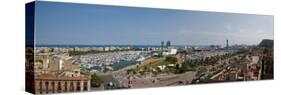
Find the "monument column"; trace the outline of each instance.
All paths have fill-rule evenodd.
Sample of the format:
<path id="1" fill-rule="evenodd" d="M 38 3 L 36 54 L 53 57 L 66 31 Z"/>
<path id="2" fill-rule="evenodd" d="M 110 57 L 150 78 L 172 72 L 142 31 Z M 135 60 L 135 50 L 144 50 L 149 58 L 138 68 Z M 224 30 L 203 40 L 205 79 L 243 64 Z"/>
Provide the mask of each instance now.
<path id="1" fill-rule="evenodd" d="M 67 81 L 67 92 L 70 92 L 70 85 L 71 81 Z"/>
<path id="2" fill-rule="evenodd" d="M 65 92 L 66 88 L 65 87 L 66 83 L 65 85 L 65 81 L 61 81 L 60 84 L 61 82 L 61 86 L 62 92 Z"/>
<path id="3" fill-rule="evenodd" d="M 40 81 L 41 80 L 35 80 L 35 93 L 38 94 L 39 94 L 39 93 L 41 89 L 39 88 L 41 88 Z"/>
<path id="4" fill-rule="evenodd" d="M 47 92 L 50 93 L 54 93 L 52 92 L 53 88 L 52 85 L 52 81 L 48 81 L 48 88 Z"/>
<path id="5" fill-rule="evenodd" d="M 89 92 L 90 91 L 91 85 L 90 80 L 88 80 L 87 84 L 87 88 Z"/>
<path id="6" fill-rule="evenodd" d="M 57 93 L 58 87 L 58 81 L 54 81 L 54 93 Z"/>
<path id="7" fill-rule="evenodd" d="M 80 82 L 80 91 L 83 91 L 84 86 L 83 83 L 84 83 L 82 79 Z"/>
<path id="8" fill-rule="evenodd" d="M 74 91 L 75 93 L 77 89 L 77 81 L 73 81 Z"/>
<path id="9" fill-rule="evenodd" d="M 41 91 L 43 95 L 46 91 L 46 87 L 45 82 L 43 79 L 41 82 Z"/>

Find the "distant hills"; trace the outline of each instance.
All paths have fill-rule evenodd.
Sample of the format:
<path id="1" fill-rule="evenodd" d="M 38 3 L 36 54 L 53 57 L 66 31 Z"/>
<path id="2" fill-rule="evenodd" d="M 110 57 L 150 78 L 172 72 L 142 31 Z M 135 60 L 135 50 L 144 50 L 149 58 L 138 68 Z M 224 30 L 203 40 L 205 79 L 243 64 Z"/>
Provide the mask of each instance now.
<path id="1" fill-rule="evenodd" d="M 259 43 L 258 47 L 271 48 L 273 48 L 273 43 L 274 45 L 273 40 L 269 39 L 265 39 L 263 40 Z"/>

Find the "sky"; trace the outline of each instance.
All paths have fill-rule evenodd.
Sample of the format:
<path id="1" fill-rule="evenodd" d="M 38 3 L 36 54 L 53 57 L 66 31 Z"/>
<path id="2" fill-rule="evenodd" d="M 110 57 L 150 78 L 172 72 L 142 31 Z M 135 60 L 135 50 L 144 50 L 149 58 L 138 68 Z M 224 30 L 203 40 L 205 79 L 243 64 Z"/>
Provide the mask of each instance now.
<path id="1" fill-rule="evenodd" d="M 166 41 L 170 40 L 172 45 L 210 45 L 214 44 L 219 45 L 225 45 L 226 39 L 228 39 L 230 45 L 239 44 L 246 44 L 251 45 L 258 44 L 263 39 L 273 39 L 274 28 L 273 30 L 274 17 L 269 15 L 236 14 L 232 13 L 205 12 L 201 11 L 177 10 L 166 9 L 146 8 L 112 6 L 85 4 L 63 3 L 36 1 L 35 18 L 36 44 L 47 45 L 104 45 L 160 45 L 162 41 Z"/>

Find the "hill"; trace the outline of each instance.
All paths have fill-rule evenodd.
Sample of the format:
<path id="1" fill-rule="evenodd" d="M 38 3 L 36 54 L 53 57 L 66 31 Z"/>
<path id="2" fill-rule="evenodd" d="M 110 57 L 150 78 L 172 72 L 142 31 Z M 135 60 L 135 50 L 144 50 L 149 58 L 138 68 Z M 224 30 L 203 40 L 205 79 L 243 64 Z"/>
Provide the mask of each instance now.
<path id="1" fill-rule="evenodd" d="M 273 43 L 274 45 L 273 40 L 269 39 L 265 39 L 263 40 L 259 43 L 258 47 L 271 48 L 273 48 Z"/>

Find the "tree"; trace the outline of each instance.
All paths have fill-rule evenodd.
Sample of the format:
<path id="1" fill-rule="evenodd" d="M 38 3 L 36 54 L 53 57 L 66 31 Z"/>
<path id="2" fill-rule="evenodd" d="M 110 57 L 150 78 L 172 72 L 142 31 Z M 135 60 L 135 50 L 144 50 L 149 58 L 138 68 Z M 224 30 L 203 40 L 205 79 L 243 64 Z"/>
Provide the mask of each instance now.
<path id="1" fill-rule="evenodd" d="M 196 66 L 197 65 L 190 63 L 193 61 L 186 61 L 184 62 L 183 62 L 181 67 L 180 68 L 175 70 L 175 74 L 176 73 L 178 74 L 183 73 L 187 71 L 194 71 Z"/>
<path id="2" fill-rule="evenodd" d="M 100 77 L 95 74 L 91 75 L 91 86 L 94 87 L 100 87 L 104 82 Z"/>
<path id="3" fill-rule="evenodd" d="M 166 62 L 167 61 L 171 63 L 175 63 L 174 64 L 177 62 L 177 58 L 172 56 L 167 56 L 166 58 Z"/>
<path id="4" fill-rule="evenodd" d="M 136 74 L 137 73 L 137 69 L 128 69 L 127 72 L 127 74 L 131 74 L 129 73 Z"/>

